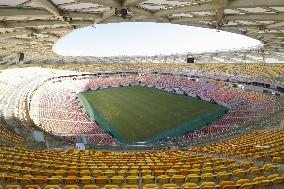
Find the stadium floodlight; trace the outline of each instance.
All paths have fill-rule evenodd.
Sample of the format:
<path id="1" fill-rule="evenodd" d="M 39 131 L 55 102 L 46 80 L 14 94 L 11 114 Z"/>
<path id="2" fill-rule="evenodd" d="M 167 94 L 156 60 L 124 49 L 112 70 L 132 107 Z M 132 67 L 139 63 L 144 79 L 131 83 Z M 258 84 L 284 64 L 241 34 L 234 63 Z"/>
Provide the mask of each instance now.
<path id="1" fill-rule="evenodd" d="M 128 10 L 124 8 L 122 9 L 117 9 L 116 7 L 115 11 L 115 15 L 120 16 L 124 19 L 126 19 L 128 15 Z"/>

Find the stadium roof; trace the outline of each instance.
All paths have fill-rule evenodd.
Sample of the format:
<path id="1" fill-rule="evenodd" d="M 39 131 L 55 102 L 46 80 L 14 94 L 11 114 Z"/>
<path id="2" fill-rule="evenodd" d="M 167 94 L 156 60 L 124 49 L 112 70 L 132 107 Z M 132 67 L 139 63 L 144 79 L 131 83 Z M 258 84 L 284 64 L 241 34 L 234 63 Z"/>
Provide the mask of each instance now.
<path id="1" fill-rule="evenodd" d="M 0 0 L 0 64 L 9 64 L 9 61 L 17 56 L 19 52 L 25 53 L 25 57 L 30 60 L 51 61 L 59 60 L 64 62 L 73 61 L 75 58 L 65 58 L 55 55 L 52 50 L 52 45 L 63 36 L 74 29 L 96 24 L 105 23 L 130 22 L 140 21 L 147 22 L 156 22 L 171 23 L 217 29 L 246 35 L 260 40 L 264 45 L 262 49 L 248 51 L 229 53 L 208 53 L 195 55 L 197 62 L 204 63 L 223 63 L 227 62 L 234 63 L 261 63 L 265 62 L 272 63 L 284 63 L 284 0 L 12 0 Z M 174 56 L 148 57 L 117 57 L 110 60 L 120 62 L 135 61 L 166 62 L 179 61 L 183 62 L 186 55 L 172 55 Z M 78 57 L 77 61 L 89 61 L 106 62 L 111 59 L 97 59 L 93 57 Z M 128 10 L 127 18 L 122 18 L 121 13 L 122 8 Z"/>

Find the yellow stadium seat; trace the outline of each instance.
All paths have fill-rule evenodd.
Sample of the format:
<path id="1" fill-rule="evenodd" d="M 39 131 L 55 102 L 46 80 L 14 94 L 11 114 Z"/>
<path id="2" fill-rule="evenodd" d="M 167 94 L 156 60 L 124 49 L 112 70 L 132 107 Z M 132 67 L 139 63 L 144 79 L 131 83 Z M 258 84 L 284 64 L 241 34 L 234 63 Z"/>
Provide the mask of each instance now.
<path id="1" fill-rule="evenodd" d="M 149 175 L 144 175 L 146 176 L 142 176 L 142 183 L 146 184 L 150 184 L 155 182 L 155 178 L 153 176 Z"/>
<path id="2" fill-rule="evenodd" d="M 127 171 L 125 170 L 118 170 L 117 172 L 117 176 L 121 176 L 126 177 L 127 175 Z"/>
<path id="3" fill-rule="evenodd" d="M 183 175 L 173 175 L 171 179 L 173 183 L 183 183 L 185 180 L 185 176 Z"/>
<path id="4" fill-rule="evenodd" d="M 79 189 L 81 188 L 77 185 L 65 185 L 63 189 Z"/>
<path id="5" fill-rule="evenodd" d="M 243 184 L 238 186 L 239 189 L 253 189 L 255 185 L 254 183 L 248 182 L 249 183 L 245 183 Z"/>
<path id="6" fill-rule="evenodd" d="M 205 173 L 213 173 L 214 171 L 214 169 L 210 167 L 207 167 L 203 169 L 202 172 Z"/>
<path id="7" fill-rule="evenodd" d="M 120 169 L 119 168 L 118 166 L 111 166 L 110 169 L 116 172 Z"/>
<path id="8" fill-rule="evenodd" d="M 79 178 L 80 183 L 84 185 L 91 184 L 94 182 L 93 177 L 89 176 L 84 176 Z"/>
<path id="9" fill-rule="evenodd" d="M 34 177 L 31 179 L 34 184 L 39 184 L 40 185 L 46 183 L 47 183 L 47 177 L 45 176 L 36 176 L 38 177 Z"/>
<path id="10" fill-rule="evenodd" d="M 255 182 L 255 185 L 259 188 L 269 186 L 271 181 L 266 179 L 262 180 Z"/>
<path id="11" fill-rule="evenodd" d="M 254 164 L 250 161 L 255 154 L 265 158 L 269 161 L 274 157 L 284 157 L 280 140 L 279 131 L 273 131 L 274 134 L 270 138 L 276 141 L 275 144 L 265 137 L 263 141 L 255 141 L 258 143 L 269 143 L 272 152 L 267 155 L 263 149 L 256 149 L 248 145 L 234 151 L 231 146 L 238 143 L 253 142 L 248 140 L 240 141 L 234 138 L 224 142 L 219 147 L 219 143 L 201 147 L 195 147 L 186 151 L 140 152 L 119 152 L 66 150 L 51 151 L 36 151 L 28 149 L 3 147 L 0 146 L 0 169 L 4 173 L 0 173 L 0 178 L 4 184 L 18 184 L 23 188 L 29 185 L 30 188 L 39 186 L 43 187 L 47 184 L 63 187 L 69 185 L 73 185 L 87 189 L 87 186 L 94 184 L 94 189 L 98 187 L 111 188 L 123 187 L 127 189 L 142 187 L 146 185 L 148 188 L 155 187 L 173 189 L 209 189 L 213 188 L 224 189 L 248 189 L 264 187 L 283 183 L 284 177 L 280 172 L 283 169 L 276 163 L 268 163 L 261 167 L 259 162 Z M 225 156 L 220 156 L 220 158 L 214 158 L 210 153 L 218 153 L 224 151 L 224 155 L 232 155 L 237 158 L 245 156 L 249 157 L 248 160 L 237 159 L 238 164 L 232 160 L 226 160 Z M 47 169 L 52 172 L 52 177 L 42 176 L 38 175 L 46 175 Z M 57 175 L 64 175 L 68 175 L 77 174 L 81 177 L 73 176 L 62 177 Z M 267 135 L 267 132 L 273 132 L 269 130 L 264 132 L 263 137 Z M 94 180 L 91 175 L 97 175 Z M 251 135 L 255 138 L 259 135 Z M 158 184 L 148 186 L 146 184 Z M 33 175 L 34 169 L 37 174 Z M 125 169 L 120 169 L 125 165 Z M 274 174 L 276 170 L 278 174 Z M 6 181 L 10 179 L 11 182 Z"/>
<path id="12" fill-rule="evenodd" d="M 166 175 L 170 176 L 170 177 L 177 174 L 177 171 L 173 169 L 170 169 L 166 171 Z"/>
<path id="13" fill-rule="evenodd" d="M 48 179 L 49 184 L 53 185 L 57 185 L 62 183 L 63 181 L 63 180 L 62 176 L 51 176 L 53 177 L 49 178 Z"/>
<path id="14" fill-rule="evenodd" d="M 162 175 L 166 172 L 162 170 L 154 170 L 154 173 L 153 173 L 155 177 L 158 176 Z"/>
<path id="15" fill-rule="evenodd" d="M 215 177 L 212 173 L 206 173 L 201 175 L 201 180 L 205 182 L 209 182 L 214 181 Z"/>
<path id="16" fill-rule="evenodd" d="M 235 170 L 240 168 L 240 165 L 235 163 L 231 163 L 233 164 L 228 165 L 227 169 L 230 170 Z"/>
<path id="17" fill-rule="evenodd" d="M 43 188 L 46 189 L 61 189 L 60 186 L 56 185 L 47 185 Z"/>
<path id="18" fill-rule="evenodd" d="M 186 169 L 187 170 L 191 169 L 191 165 L 186 164 L 184 165 L 183 165 L 181 169 Z"/>
<path id="19" fill-rule="evenodd" d="M 129 167 L 127 166 L 122 166 L 121 165 L 120 170 L 123 170 L 128 171 L 129 169 Z"/>
<path id="20" fill-rule="evenodd" d="M 222 172 L 227 171 L 227 167 L 223 165 L 222 165 L 215 167 L 215 171 L 220 172 Z"/>
<path id="21" fill-rule="evenodd" d="M 200 170 L 202 166 L 201 164 L 197 163 L 195 164 L 194 165 L 193 163 L 192 168 L 197 170 L 198 168 Z"/>
<path id="22" fill-rule="evenodd" d="M 100 188 L 96 185 L 92 184 L 90 185 L 85 185 L 84 184 L 83 189 L 98 189 Z"/>
<path id="23" fill-rule="evenodd" d="M 138 185 L 134 185 L 126 184 L 121 187 L 123 189 L 138 189 Z"/>
<path id="24" fill-rule="evenodd" d="M 284 183 L 284 177 L 280 176 L 276 177 L 275 177 L 271 179 L 267 179 L 270 180 L 272 184 L 279 184 Z"/>
<path id="25" fill-rule="evenodd" d="M 98 170 L 98 166 L 92 165 L 91 166 L 90 164 L 89 169 L 92 173 L 94 170 Z"/>
<path id="26" fill-rule="evenodd" d="M 239 178 L 243 178 L 246 177 L 247 171 L 240 169 L 236 169 L 238 170 L 234 170 L 232 174 L 234 174 L 232 175 Z"/>
<path id="27" fill-rule="evenodd" d="M 78 174 L 77 170 L 70 170 L 70 167 L 68 173 L 67 171 L 67 176 L 72 176 L 70 177 L 74 176 L 78 176 Z"/>
<path id="28" fill-rule="evenodd" d="M 246 162 L 241 162 L 240 164 L 240 168 L 244 169 L 248 169 L 254 164 L 252 162 L 244 161 Z"/>
<path id="29" fill-rule="evenodd" d="M 145 184 L 143 187 L 143 189 L 159 189 L 159 186 L 156 184 Z"/>
<path id="30" fill-rule="evenodd" d="M 54 171 L 53 174 L 55 176 L 60 176 L 65 177 L 67 174 L 67 172 L 63 170 L 56 170 L 58 171 Z"/>
<path id="31" fill-rule="evenodd" d="M 189 182 L 194 182 L 195 183 L 200 181 L 200 176 L 197 174 L 190 174 L 186 176 L 186 181 Z"/>
<path id="32" fill-rule="evenodd" d="M 75 176 L 69 176 L 65 178 L 64 179 L 65 184 L 70 185 L 74 185 L 79 183 L 79 181 L 77 177 Z"/>
<path id="33" fill-rule="evenodd" d="M 150 170 L 142 170 L 141 172 L 141 176 L 152 175 L 152 171 Z"/>
<path id="34" fill-rule="evenodd" d="M 0 179 L 4 180 L 6 178 L 4 177 L 8 175 L 5 173 L 0 173 Z M 1 169 L 1 168 L 0 167 L 0 169 Z"/>
<path id="35" fill-rule="evenodd" d="M 225 172 L 219 172 L 217 175 L 217 177 L 221 180 L 229 180 L 231 176 L 230 175 L 229 173 Z"/>
<path id="36" fill-rule="evenodd" d="M 80 177 L 89 176 L 90 176 L 90 171 L 84 170 L 82 171 L 80 171 L 79 174 Z"/>
<path id="37" fill-rule="evenodd" d="M 106 170 L 104 173 L 104 175 L 108 177 L 109 178 L 113 177 L 115 175 L 115 171 L 111 170 Z"/>
<path id="38" fill-rule="evenodd" d="M 263 170 L 267 172 L 275 172 L 277 169 L 279 167 L 271 164 L 266 164 L 263 166 Z"/>
<path id="39" fill-rule="evenodd" d="M 17 181 L 17 177 L 8 175 L 6 176 L 4 176 L 4 177 L 6 181 L 6 182 L 11 183 L 16 183 Z"/>
<path id="40" fill-rule="evenodd" d="M 126 179 L 126 183 L 131 184 L 138 184 L 139 180 L 139 177 L 137 176 L 128 176 Z"/>
<path id="41" fill-rule="evenodd" d="M 250 174 L 258 175 L 262 173 L 260 172 L 262 172 L 260 168 L 256 167 L 251 167 L 246 171 Z"/>
<path id="42" fill-rule="evenodd" d="M 110 168 L 107 166 L 101 166 L 100 169 L 103 173 L 104 172 L 108 170 Z"/>
<path id="43" fill-rule="evenodd" d="M 163 184 L 162 187 L 162 189 L 179 189 L 180 187 L 175 184 Z"/>
<path id="44" fill-rule="evenodd" d="M 202 171 L 200 170 L 202 169 L 196 168 L 192 169 L 191 169 L 188 171 L 192 174 L 201 174 Z"/>
<path id="45" fill-rule="evenodd" d="M 141 165 L 141 171 L 146 170 L 150 170 L 150 166 L 143 165 L 142 167 Z"/>
<path id="46" fill-rule="evenodd" d="M 40 189 L 42 188 L 38 185 L 26 185 L 25 184 L 24 189 Z"/>
<path id="47" fill-rule="evenodd" d="M 219 188 L 222 189 L 237 189 L 237 185 L 232 181 L 223 181 L 219 184 Z"/>
<path id="48" fill-rule="evenodd" d="M 31 179 L 25 178 L 24 178 L 21 177 L 17 179 L 20 184 L 25 185 L 32 185 L 33 183 Z"/>
<path id="49" fill-rule="evenodd" d="M 161 175 L 157 177 L 157 182 L 160 183 L 170 183 L 170 177 L 166 175 Z"/>
<path id="50" fill-rule="evenodd" d="M 5 189 L 21 189 L 23 188 L 19 185 L 7 185 L 6 184 Z"/>
<path id="51" fill-rule="evenodd" d="M 109 182 L 108 177 L 106 176 L 99 176 L 95 178 L 95 183 L 98 184 L 108 184 Z"/>
<path id="52" fill-rule="evenodd" d="M 283 161 L 284 163 L 283 158 L 279 157 L 273 157 L 272 160 L 273 163 L 283 163 Z"/>
<path id="53" fill-rule="evenodd" d="M 187 169 L 180 169 L 178 172 L 178 174 L 186 176 L 189 174 L 189 170 Z"/>
<path id="54" fill-rule="evenodd" d="M 253 184 L 254 182 L 255 186 L 260 187 L 264 187 L 269 185 L 270 184 L 270 180 L 268 180 L 263 176 L 259 176 L 261 177 L 255 177 L 253 180 Z"/>
<path id="55" fill-rule="evenodd" d="M 33 177 L 32 175 L 28 174 L 24 174 L 24 176 L 23 174 L 21 178 L 26 178 L 31 180 Z"/>
<path id="56" fill-rule="evenodd" d="M 102 171 L 100 170 L 93 170 L 92 174 L 91 172 L 92 177 L 96 178 L 97 177 L 102 175 Z"/>
<path id="57" fill-rule="evenodd" d="M 139 175 L 139 171 L 137 170 L 130 170 L 129 172 L 128 170 L 128 175 L 131 176 L 138 176 Z"/>
<path id="58" fill-rule="evenodd" d="M 200 187 L 195 183 L 186 183 L 182 185 L 181 184 L 181 189 L 197 189 Z"/>
<path id="59" fill-rule="evenodd" d="M 270 180 L 274 178 L 279 177 L 279 174 L 273 174 L 266 177 L 268 178 L 266 179 Z"/>
<path id="60" fill-rule="evenodd" d="M 119 189 L 119 186 L 118 185 L 108 184 L 106 185 L 101 189 Z"/>
<path id="61" fill-rule="evenodd" d="M 215 183 L 213 182 L 204 182 L 200 185 L 200 189 L 215 189 L 216 187 Z"/>
<path id="62" fill-rule="evenodd" d="M 112 184 L 123 184 L 124 182 L 124 177 L 122 176 L 112 176 L 114 177 L 110 177 L 112 178 L 110 179 Z"/>
<path id="63" fill-rule="evenodd" d="M 251 179 L 239 179 L 236 183 L 239 187 L 243 186 L 245 183 L 245 187 L 243 188 L 246 188 L 247 186 L 248 189 L 253 188 L 254 184 L 249 180 Z M 250 186 L 252 187 L 249 187 Z"/>
<path id="64" fill-rule="evenodd" d="M 43 170 L 43 175 L 48 177 L 49 178 L 53 176 L 53 172 L 49 170 L 45 170 L 44 172 Z"/>
<path id="65" fill-rule="evenodd" d="M 261 176 L 253 178 L 253 182 L 255 183 L 261 181 L 261 180 L 265 180 L 266 178 L 264 176 Z"/>

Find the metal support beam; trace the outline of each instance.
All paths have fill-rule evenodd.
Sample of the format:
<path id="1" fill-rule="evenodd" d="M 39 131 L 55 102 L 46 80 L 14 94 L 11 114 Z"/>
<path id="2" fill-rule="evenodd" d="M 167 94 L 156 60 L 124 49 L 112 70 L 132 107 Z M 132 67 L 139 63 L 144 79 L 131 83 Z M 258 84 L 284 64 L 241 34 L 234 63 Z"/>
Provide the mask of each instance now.
<path id="1" fill-rule="evenodd" d="M 227 7 L 229 2 L 229 0 L 219 0 L 220 2 L 220 7 L 217 11 L 217 26 L 215 27 L 219 28 L 220 25 L 223 25 L 224 17 L 224 11 Z"/>
<path id="2" fill-rule="evenodd" d="M 234 15 L 226 15 L 225 18 L 228 21 L 261 21 L 283 21 L 284 19 L 284 13 L 265 13 L 261 14 L 252 14 Z"/>
<path id="3" fill-rule="evenodd" d="M 0 17 L 10 17 L 8 16 L 15 17 L 46 17 L 53 16 L 49 11 L 45 10 L 36 9 L 26 8 L 25 9 L 21 8 L 5 8 L 1 7 L 0 10 Z"/>
<path id="4" fill-rule="evenodd" d="M 45 10 L 30 9 L 24 8 L 26 9 L 16 8 L 0 8 L 0 17 L 10 17 L 8 16 L 16 17 L 47 17 L 54 16 Z M 283 21 L 284 19 L 284 13 L 267 13 L 261 14 L 257 13 L 259 14 L 254 14 L 232 15 L 227 15 L 223 18 L 228 21 L 248 20 L 267 21 Z M 103 17 L 105 15 L 94 13 L 88 13 L 69 11 L 71 12 L 66 12 L 62 15 L 74 18 L 91 19 L 99 19 Z M 172 22 L 190 22 L 193 20 L 208 21 L 212 21 L 217 19 L 217 17 L 211 16 L 206 16 L 204 17 L 184 17 L 171 19 Z M 141 16 L 146 16 L 154 18 L 152 13 L 149 11 L 134 7 L 130 7 L 129 10 L 138 14 L 137 18 Z M 110 11 L 109 12 L 113 12 L 113 9 Z M 277 26 L 283 26 L 281 25 L 274 25 Z M 106 16 L 109 13 L 105 13 Z M 135 20 L 135 16 L 134 19 L 132 20 Z"/>
<path id="5" fill-rule="evenodd" d="M 237 8 L 246 8 L 263 7 L 283 7 L 284 5 L 284 1 L 280 0 L 247 0 L 231 0 L 229 3 L 228 8 L 232 9 Z"/>
<path id="6" fill-rule="evenodd" d="M 117 8 L 121 8 L 122 6 L 121 2 L 119 1 L 121 0 L 78 0 L 78 2 L 85 3 L 91 3 L 101 5 L 108 7 Z"/>
<path id="7" fill-rule="evenodd" d="M 27 5 L 32 2 L 32 0 L 28 0 L 16 6 L 18 7 L 22 7 Z"/>
<path id="8" fill-rule="evenodd" d="M 93 13 L 77 12 L 69 11 L 71 12 L 64 12 L 63 15 L 69 17 L 74 18 L 89 19 L 97 19 L 102 17 L 103 15 L 101 14 Z"/>
<path id="9" fill-rule="evenodd" d="M 149 16 L 141 15 L 137 15 L 139 16 L 134 16 L 130 18 L 130 21 L 137 21 L 145 19 L 149 18 L 147 17 Z"/>
<path id="10" fill-rule="evenodd" d="M 112 16 L 110 17 L 105 19 L 100 22 L 101 23 L 112 23 L 127 22 L 131 20 L 120 18 L 122 17 L 116 16 Z"/>
<path id="11" fill-rule="evenodd" d="M 49 0 L 31 0 L 36 3 L 45 9 L 50 12 L 54 15 L 59 16 L 61 16 L 61 13 L 57 6 Z"/>
<path id="12" fill-rule="evenodd" d="M 141 15 L 143 15 L 151 17 L 153 16 L 153 13 L 150 11 L 137 7 L 130 7 L 128 8 L 131 12 Z"/>
<path id="13" fill-rule="evenodd" d="M 159 16 L 175 14 L 182 13 L 194 12 L 203 11 L 212 11 L 217 10 L 220 8 L 220 4 L 212 2 L 213 3 L 205 3 L 193 5 L 181 6 L 174 8 L 161 10 L 154 13 L 154 16 Z M 227 7 L 228 9 L 243 8 L 263 7 L 268 7 L 270 6 L 275 7 L 279 7 L 284 6 L 284 1 L 280 0 L 248 0 L 231 0 L 230 2 L 229 0 Z"/>
<path id="14" fill-rule="evenodd" d="M 37 28 L 37 27 L 41 28 L 45 26 L 48 27 L 67 27 L 68 29 L 68 26 L 66 26 L 66 23 L 60 20 L 53 20 L 47 21 L 49 20 L 44 21 L 40 21 L 34 20 L 33 21 L 19 22 L 11 21 L 3 23 L 2 22 L 2 27 L 0 22 L 0 27 L 7 28 L 30 28 L 28 27 Z M 80 25 L 84 26 L 88 25 L 92 25 L 94 23 L 91 21 L 85 20 L 81 21 L 79 20 L 72 20 L 70 23 L 70 25 Z"/>
<path id="15" fill-rule="evenodd" d="M 267 25 L 266 28 L 269 29 L 280 27 L 284 26 L 284 21 L 280 22 L 279 22 L 272 24 Z M 283 20 L 284 20 L 284 19 L 282 16 Z"/>
<path id="16" fill-rule="evenodd" d="M 0 33 L 0 39 L 3 39 L 13 37 L 20 36 L 18 35 L 30 34 L 30 32 L 22 31 L 18 31 L 16 32 L 2 33 Z"/>
<path id="17" fill-rule="evenodd" d="M 107 11 L 103 13 L 104 14 L 100 16 L 102 17 L 95 19 L 95 20 L 93 24 L 97 24 L 100 23 L 105 20 L 115 15 L 115 8 L 112 8 Z"/>
<path id="18" fill-rule="evenodd" d="M 194 22 L 207 21 L 211 22 L 216 20 L 217 18 L 213 16 L 206 16 L 202 17 L 185 17 L 173 19 L 169 20 L 173 23 L 179 23 Z"/>
<path id="19" fill-rule="evenodd" d="M 217 3 L 204 3 L 202 4 L 192 5 L 176 7 L 177 8 L 166 9 L 159 11 L 156 12 L 152 15 L 155 17 L 159 16 L 175 14 L 191 12 L 206 11 L 219 10 L 217 9 L 221 6 Z"/>
<path id="20" fill-rule="evenodd" d="M 66 25 L 65 23 L 59 20 L 49 21 L 39 21 L 33 20 L 35 21 L 18 22 L 13 21 L 5 22 L 5 26 L 3 27 L 8 28 L 18 28 L 33 27 L 37 27 L 41 26 L 39 27 L 48 26 L 54 26 L 58 25 L 59 26 Z"/>
<path id="21" fill-rule="evenodd" d="M 135 6 L 148 0 L 125 0 L 123 3 L 123 7 Z"/>

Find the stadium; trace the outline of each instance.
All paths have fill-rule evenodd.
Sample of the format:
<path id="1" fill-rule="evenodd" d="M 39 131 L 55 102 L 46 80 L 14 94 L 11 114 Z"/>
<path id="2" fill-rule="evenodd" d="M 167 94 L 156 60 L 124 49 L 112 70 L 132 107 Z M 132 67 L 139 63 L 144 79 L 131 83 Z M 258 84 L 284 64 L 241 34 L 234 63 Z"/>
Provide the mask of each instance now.
<path id="1" fill-rule="evenodd" d="M 257 188 L 284 189 L 284 0 L 0 0 L 0 180 L 0 189 L 185 189 L 252 189 Z M 218 42 L 200 43 L 201 50 L 189 49 L 185 35 L 171 33 L 176 30 L 184 30 L 189 27 L 211 30 L 216 34 L 207 35 L 206 41 L 218 35 L 228 44 L 234 42 L 226 41 L 225 35 L 229 33 L 257 41 L 257 45 L 207 50 L 207 46 L 219 46 Z M 95 38 L 104 44 L 95 43 L 85 48 L 79 46 L 87 42 L 77 36 L 75 41 L 65 44 L 65 49 L 59 49 L 60 43 L 77 32 L 86 30 L 101 33 L 106 39 Z M 121 37 L 122 30 L 107 27 L 124 27 L 132 24 L 137 31 L 126 32 L 125 36 Z M 172 40 L 179 40 L 176 46 L 163 44 Z M 176 27 L 166 36 L 166 26 Z M 85 39 L 92 41 L 96 36 L 88 36 L 85 32 Z M 159 51 L 150 54 L 156 44 Z M 112 30 L 112 40 L 105 34 Z M 97 47 L 95 54 L 86 54 Z M 148 33 L 152 36 L 146 38 L 141 35 Z M 159 36 L 164 38 L 158 42 L 154 42 Z M 73 54 L 67 50 L 75 46 Z M 167 54 L 169 46 L 174 50 Z M 151 45 L 143 47 L 144 41 Z M 126 54 L 132 50 L 134 54 Z M 105 50 L 111 52 L 106 55 Z"/>

